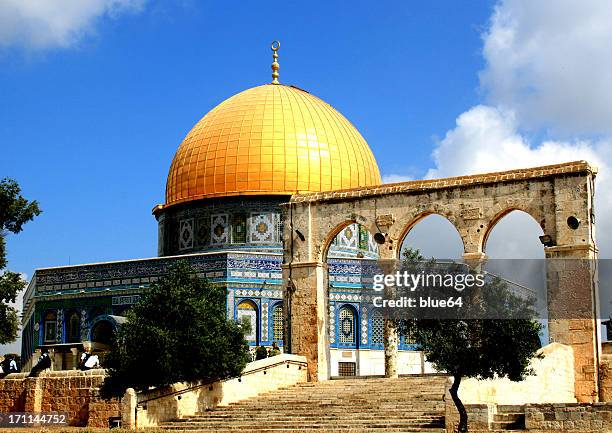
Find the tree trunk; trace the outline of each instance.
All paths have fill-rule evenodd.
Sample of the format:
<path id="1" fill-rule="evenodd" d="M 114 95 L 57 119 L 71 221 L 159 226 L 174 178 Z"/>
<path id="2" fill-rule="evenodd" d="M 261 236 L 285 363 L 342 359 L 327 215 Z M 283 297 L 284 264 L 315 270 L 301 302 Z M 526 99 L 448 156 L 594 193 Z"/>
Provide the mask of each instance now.
<path id="1" fill-rule="evenodd" d="M 457 432 L 461 433 L 468 432 L 468 417 L 467 412 L 465 408 L 458 395 L 458 391 L 462 376 L 457 374 L 452 377 L 454 377 L 454 381 L 449 391 L 460 416 L 460 419 Z"/>

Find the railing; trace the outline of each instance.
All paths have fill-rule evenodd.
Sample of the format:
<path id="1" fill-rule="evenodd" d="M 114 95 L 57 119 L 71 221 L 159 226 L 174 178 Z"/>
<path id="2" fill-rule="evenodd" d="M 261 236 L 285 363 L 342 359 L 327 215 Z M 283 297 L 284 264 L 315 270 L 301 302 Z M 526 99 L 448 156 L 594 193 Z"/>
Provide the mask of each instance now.
<path id="1" fill-rule="evenodd" d="M 307 367 L 307 363 L 305 362 L 288 359 L 286 359 L 272 364 L 260 367 L 244 372 L 240 375 L 228 378 L 222 380 L 216 379 L 207 380 L 207 381 L 187 388 L 150 398 L 137 403 L 136 407 L 141 407 L 146 403 L 157 400 L 162 398 L 180 395 L 212 384 L 218 382 L 223 382 L 234 379 L 238 379 L 240 381 L 242 377 L 247 376 L 279 366 L 287 364 L 288 368 L 290 364 L 297 365 L 301 368 L 303 367 Z"/>

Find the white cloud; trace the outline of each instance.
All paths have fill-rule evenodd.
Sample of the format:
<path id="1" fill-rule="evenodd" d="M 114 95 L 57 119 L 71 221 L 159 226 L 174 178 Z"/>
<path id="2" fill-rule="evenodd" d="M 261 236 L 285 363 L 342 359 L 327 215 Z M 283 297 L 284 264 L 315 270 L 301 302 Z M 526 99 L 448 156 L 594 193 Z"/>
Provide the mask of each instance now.
<path id="1" fill-rule="evenodd" d="M 483 50 L 486 66 L 480 75 L 482 88 L 486 91 L 490 103 L 515 109 L 521 126 L 534 128 L 549 127 L 555 131 L 572 135 L 578 133 L 612 133 L 612 105 L 609 100 L 612 93 L 612 56 L 609 51 L 612 44 L 612 8 L 609 2 L 602 0 L 557 0 L 553 3 L 547 0 L 502 0 L 497 6 L 491 18 L 489 30 L 483 35 Z"/>
<path id="2" fill-rule="evenodd" d="M 457 118 L 456 127 L 446 133 L 445 137 L 439 142 L 434 152 L 435 168 L 430 169 L 427 174 L 427 178 L 435 178 L 498 171 L 509 169 L 529 167 L 579 160 L 586 160 L 600 169 L 596 186 L 596 210 L 598 215 L 609 215 L 612 211 L 612 203 L 606 199 L 612 192 L 611 176 L 612 164 L 612 139 L 602 139 L 598 141 L 576 140 L 571 142 L 563 141 L 545 141 L 537 145 L 532 145 L 517 130 L 516 116 L 511 112 L 494 107 L 479 105 L 463 113 Z M 504 230 L 509 248 L 516 251 L 518 245 L 539 235 L 537 225 L 524 231 L 522 222 L 498 228 Z M 612 224 L 610 218 L 598 218 L 598 242 L 603 257 L 612 257 Z"/>
<path id="3" fill-rule="evenodd" d="M 414 177 L 408 175 L 396 174 L 387 174 L 382 176 L 382 179 L 383 183 L 394 183 L 405 182 L 414 180 Z"/>
<path id="4" fill-rule="evenodd" d="M 612 141 L 602 140 L 595 142 L 589 140 L 559 141 L 548 140 L 534 146 L 530 144 L 524 136 L 519 133 L 515 113 L 498 107 L 478 105 L 461 114 L 457 119 L 455 128 L 447 132 L 434 151 L 435 168 L 428 170 L 427 178 L 442 177 L 496 171 L 533 166 L 537 166 L 584 159 L 595 165 L 605 168 L 607 164 L 602 156 L 609 154 Z M 607 177 L 604 169 L 601 177 Z"/>
<path id="5" fill-rule="evenodd" d="M 94 33 L 97 19 L 105 16 L 113 18 L 123 13 L 140 11 L 147 0 L 0 0 L 0 46 L 12 46 L 25 47 L 31 49 L 41 49 L 55 47 L 65 48 L 73 45 L 86 36 Z"/>
<path id="6" fill-rule="evenodd" d="M 549 1 L 537 0 L 529 1 L 501 0 L 494 10 L 489 28 L 483 35 L 483 55 L 487 64 L 480 74 L 481 86 L 488 102 L 468 109 L 457 117 L 456 124 L 436 146 L 433 154 L 435 166 L 427 172 L 427 177 L 443 177 L 542 165 L 585 159 L 600 169 L 596 185 L 596 209 L 597 239 L 601 258 L 612 258 L 612 202 L 608 199 L 612 194 L 612 106 L 609 101 L 612 90 L 612 58 L 609 51 L 612 44 L 612 9 L 607 2 L 594 0 L 581 1 L 559 0 L 552 5 Z M 489 241 L 496 240 L 497 246 L 486 251 L 494 257 L 505 256 L 535 257 L 538 249 L 533 240 L 541 233 L 539 227 L 516 214 L 512 214 L 495 228 Z M 610 311 L 610 293 L 602 286 L 603 312 Z M 525 131 L 549 138 L 540 142 L 531 142 Z"/>

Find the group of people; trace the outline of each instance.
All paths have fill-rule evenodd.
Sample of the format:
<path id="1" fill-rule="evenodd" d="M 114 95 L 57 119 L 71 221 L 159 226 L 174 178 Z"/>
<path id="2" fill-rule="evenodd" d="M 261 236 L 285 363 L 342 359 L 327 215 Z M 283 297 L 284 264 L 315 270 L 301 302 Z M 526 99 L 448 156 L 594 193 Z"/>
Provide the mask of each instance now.
<path id="1" fill-rule="evenodd" d="M 6 355 L 3 361 L 0 362 L 0 378 L 2 378 L 9 374 L 16 373 L 20 372 L 15 355 Z"/>
<path id="2" fill-rule="evenodd" d="M 43 371 L 51 367 L 52 361 L 47 349 L 43 348 L 41 351 L 41 355 L 37 363 L 33 367 L 28 377 L 36 377 Z M 86 351 L 81 354 L 78 366 L 79 369 L 83 371 L 88 370 L 99 367 L 100 365 L 99 359 L 97 355 L 93 355 Z"/>
<path id="3" fill-rule="evenodd" d="M 273 342 L 272 346 L 269 351 L 264 345 L 258 347 L 255 351 L 255 360 L 265 359 L 265 358 L 274 356 L 282 354 L 281 353 L 280 348 L 276 342 Z"/>

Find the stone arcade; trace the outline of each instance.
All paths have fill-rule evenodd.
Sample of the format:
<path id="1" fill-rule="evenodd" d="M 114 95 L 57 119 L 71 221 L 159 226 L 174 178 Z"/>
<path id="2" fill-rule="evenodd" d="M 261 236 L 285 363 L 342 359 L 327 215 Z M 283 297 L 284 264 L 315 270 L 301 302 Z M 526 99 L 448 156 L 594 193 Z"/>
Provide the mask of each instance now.
<path id="1" fill-rule="evenodd" d="M 327 313 L 327 268 L 326 259 L 332 240 L 346 226 L 357 222 L 372 232 L 384 231 L 385 240 L 380 249 L 380 259 L 393 261 L 399 257 L 403 238 L 419 220 L 432 213 L 446 217 L 457 229 L 463 242 L 465 261 L 478 263 L 484 260 L 487 238 L 496 223 L 505 215 L 514 210 L 521 210 L 532 216 L 550 238 L 545 249 L 547 264 L 547 286 L 550 318 L 549 329 L 551 340 L 573 346 L 575 359 L 575 390 L 578 401 L 589 402 L 598 400 L 598 372 L 601 349 L 598 320 L 597 283 L 593 277 L 597 250 L 594 240 L 593 207 L 593 184 L 596 171 L 584 161 L 552 166 L 435 180 L 417 181 L 349 190 L 295 195 L 284 208 L 287 222 L 285 226 L 285 257 L 283 268 L 284 280 L 291 279 L 292 293 L 285 298 L 292 311 L 290 340 L 292 352 L 307 356 L 311 380 L 327 380 L 330 376 L 329 333 L 333 326 Z M 387 350 L 385 354 L 386 375 L 397 377 L 397 351 Z M 389 346 L 397 347 L 398 333 L 390 324 L 385 324 L 385 339 Z M 574 306 L 575 320 L 564 314 L 570 305 Z M 303 240 L 297 235 L 298 231 L 306 235 Z M 569 261 L 563 259 L 585 259 Z"/>

